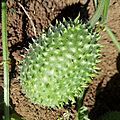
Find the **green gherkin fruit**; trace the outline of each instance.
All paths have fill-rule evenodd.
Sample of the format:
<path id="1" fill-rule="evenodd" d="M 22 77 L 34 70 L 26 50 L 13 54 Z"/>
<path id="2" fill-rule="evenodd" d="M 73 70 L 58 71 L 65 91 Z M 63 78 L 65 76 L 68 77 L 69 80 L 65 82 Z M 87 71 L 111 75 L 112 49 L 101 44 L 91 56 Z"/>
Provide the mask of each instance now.
<path id="1" fill-rule="evenodd" d="M 74 102 L 74 97 L 78 96 L 82 96 L 84 90 L 87 86 L 87 83 L 89 83 L 91 79 L 90 78 L 94 76 L 96 72 L 96 64 L 98 61 L 100 47 L 97 43 L 98 38 L 99 38 L 98 34 L 94 33 L 92 33 L 92 30 L 86 28 L 85 24 L 81 24 L 81 22 L 77 19 L 73 20 L 75 21 L 69 23 L 65 22 L 63 24 L 61 23 L 57 23 L 55 27 L 51 26 L 50 27 L 47 32 L 42 32 L 41 36 L 36 40 L 32 41 L 35 42 L 29 46 L 28 52 L 25 56 L 24 60 L 21 62 L 20 69 L 20 79 L 23 91 L 30 100 L 34 103 L 36 103 L 44 106 L 53 107 L 58 107 L 63 106 L 63 104 L 68 102 L 68 100 L 70 100 Z"/>

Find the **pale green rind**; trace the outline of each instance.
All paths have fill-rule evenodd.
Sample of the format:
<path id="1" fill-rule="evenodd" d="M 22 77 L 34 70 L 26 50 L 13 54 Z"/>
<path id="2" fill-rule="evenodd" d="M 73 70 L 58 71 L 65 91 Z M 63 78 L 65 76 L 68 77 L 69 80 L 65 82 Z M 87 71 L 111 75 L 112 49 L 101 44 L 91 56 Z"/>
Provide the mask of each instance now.
<path id="1" fill-rule="evenodd" d="M 28 52 L 24 59 L 21 63 L 20 72 L 20 80 L 22 87 L 23 91 L 30 100 L 34 103 L 40 104 L 41 105 L 50 107 L 63 106 L 63 104 L 68 102 L 68 99 L 73 101 L 74 103 L 74 97 L 83 94 L 84 90 L 85 89 L 96 71 L 96 65 L 98 61 L 99 53 L 99 48 L 100 48 L 99 44 L 96 44 L 98 39 L 98 34 L 93 33 L 83 25 L 76 19 L 73 23 L 69 24 L 68 22 L 65 27 L 63 23 L 58 23 L 55 27 L 51 26 L 48 30 L 48 31 L 42 33 L 40 37 L 32 44 L 30 44 Z"/>

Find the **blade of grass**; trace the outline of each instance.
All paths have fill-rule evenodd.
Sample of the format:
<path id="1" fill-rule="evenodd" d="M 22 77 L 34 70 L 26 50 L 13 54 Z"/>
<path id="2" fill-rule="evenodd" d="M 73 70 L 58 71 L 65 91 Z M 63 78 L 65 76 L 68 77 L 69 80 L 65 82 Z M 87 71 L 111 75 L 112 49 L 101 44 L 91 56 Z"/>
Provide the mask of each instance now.
<path id="1" fill-rule="evenodd" d="M 98 0 L 93 0 L 93 3 L 96 10 L 98 5 Z"/>
<path id="2" fill-rule="evenodd" d="M 102 18 L 102 23 L 107 23 L 108 10 L 109 8 L 110 0 L 106 0 L 104 6 Z"/>
<path id="3" fill-rule="evenodd" d="M 107 0 L 101 0 L 99 4 L 98 3 L 98 7 L 96 11 L 95 12 L 95 13 L 88 23 L 88 25 L 89 23 L 91 27 L 94 27 L 97 21 L 98 21 L 102 14 L 104 9 L 105 1 Z"/>
<path id="4" fill-rule="evenodd" d="M 7 38 L 7 9 L 6 0 L 2 0 L 2 41 L 3 55 L 3 60 L 4 74 L 4 112 L 5 120 L 9 120 L 9 73 L 8 58 L 8 53 Z"/>
<path id="5" fill-rule="evenodd" d="M 107 26 L 105 26 L 105 29 L 107 33 L 117 48 L 120 53 L 120 44 L 117 40 L 117 39 L 110 28 Z"/>

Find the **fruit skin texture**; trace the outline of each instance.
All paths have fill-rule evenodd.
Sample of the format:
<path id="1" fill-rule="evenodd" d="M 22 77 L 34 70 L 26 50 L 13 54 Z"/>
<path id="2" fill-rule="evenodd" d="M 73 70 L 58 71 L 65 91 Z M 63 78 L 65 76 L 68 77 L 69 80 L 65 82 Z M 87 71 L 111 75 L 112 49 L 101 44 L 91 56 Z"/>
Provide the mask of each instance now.
<path id="1" fill-rule="evenodd" d="M 28 51 L 28 53 L 24 56 L 24 60 L 20 62 L 22 63 L 21 64 L 19 68 L 20 72 L 20 80 L 22 88 L 23 91 L 28 98 L 34 103 L 50 107 L 61 107 L 70 100 L 74 103 L 75 102 L 74 97 L 82 97 L 84 90 L 87 86 L 91 79 L 91 77 L 94 77 L 96 70 L 96 64 L 98 63 L 99 51 L 100 45 L 96 43 L 99 38 L 97 33 L 92 33 L 92 30 L 86 28 L 85 24 L 81 24 L 77 17 L 73 22 L 71 20 L 68 24 L 64 19 L 64 23 L 57 23 L 55 27 L 51 26 L 50 27 L 47 31 L 43 31 L 40 37 L 37 38 L 37 40 L 33 40 L 33 44 L 30 44 Z"/>

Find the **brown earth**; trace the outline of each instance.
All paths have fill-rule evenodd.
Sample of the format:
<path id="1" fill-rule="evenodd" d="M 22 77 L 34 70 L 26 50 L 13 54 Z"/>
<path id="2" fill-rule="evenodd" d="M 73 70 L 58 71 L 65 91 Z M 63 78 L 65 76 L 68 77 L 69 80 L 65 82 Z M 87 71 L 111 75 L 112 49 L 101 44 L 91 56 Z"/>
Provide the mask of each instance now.
<path id="1" fill-rule="evenodd" d="M 34 24 L 37 34 L 39 34 L 41 30 L 48 26 L 51 23 L 55 24 L 55 19 L 62 20 L 62 17 L 68 18 L 69 17 L 74 19 L 80 12 L 81 18 L 84 22 L 89 19 L 92 14 L 93 9 L 92 0 L 90 0 L 86 3 L 87 0 L 48 0 L 34 0 L 36 1 L 28 0 L 30 1 L 24 0 L 7 0 L 8 10 L 8 39 L 9 55 L 11 60 L 10 71 L 11 84 L 10 88 L 11 98 L 11 103 L 12 109 L 14 109 L 18 114 L 22 116 L 27 120 L 56 120 L 58 116 L 61 116 L 65 111 L 65 109 L 49 109 L 41 107 L 30 102 L 24 95 L 21 91 L 21 88 L 17 79 L 18 74 L 17 73 L 17 64 L 19 64 L 19 60 L 21 59 L 20 55 L 25 53 L 24 47 L 28 47 L 29 42 L 32 42 L 31 38 L 35 36 L 32 26 L 30 21 L 23 10 L 18 3 L 20 2 L 24 7 Z M 89 116 L 92 120 L 96 120 L 99 116 L 108 111 L 120 111 L 120 77 L 119 73 L 120 67 L 120 56 L 114 45 L 108 37 L 105 32 L 101 32 L 101 40 L 98 42 L 103 45 L 102 51 L 101 52 L 102 56 L 101 57 L 101 62 L 97 65 L 101 69 L 99 73 L 96 77 L 91 83 L 86 91 L 84 100 L 84 104 L 90 109 Z M 120 39 L 120 0 L 111 0 L 108 18 L 108 23 L 117 37 Z M 74 120 L 76 111 L 74 106 L 69 109 L 71 114 L 69 119 Z M 0 85 L 3 86 L 3 66 L 0 66 Z M 2 60 L 2 50 L 1 37 L 0 38 L 0 60 Z M 2 98 L 3 92 L 2 94 L 3 89 L 0 86 L 0 104 L 1 105 Z M 3 113 L 3 110 L 1 106 L 0 109 L 0 117 Z M 1 32 L 0 35 L 1 36 Z"/>

